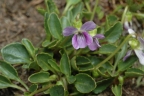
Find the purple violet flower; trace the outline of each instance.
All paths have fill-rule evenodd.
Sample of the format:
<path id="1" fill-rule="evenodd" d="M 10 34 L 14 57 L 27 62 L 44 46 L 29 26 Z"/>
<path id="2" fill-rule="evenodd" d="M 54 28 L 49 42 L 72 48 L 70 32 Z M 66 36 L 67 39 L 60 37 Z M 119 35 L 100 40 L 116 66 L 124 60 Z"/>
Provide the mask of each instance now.
<path id="1" fill-rule="evenodd" d="M 134 39 L 135 37 L 139 42 L 139 46 L 136 46 L 138 47 L 133 49 L 135 53 L 139 60 L 140 64 L 144 65 L 144 39 L 140 37 L 138 37 L 136 38 L 136 34 L 135 33 L 133 29 L 132 30 L 126 22 L 124 25 L 127 29 L 128 33 L 132 35 L 132 36 Z M 128 51 L 126 55 L 123 59 L 124 62 L 130 55 L 132 51 L 130 51 L 132 50 Z"/>
<path id="2" fill-rule="evenodd" d="M 89 46 L 88 44 L 89 49 L 93 51 L 96 50 L 100 47 L 101 47 L 99 43 L 98 39 L 102 39 L 106 37 L 102 34 L 98 34 L 95 36 L 93 36 L 93 41 Z"/>
<path id="3" fill-rule="evenodd" d="M 87 21 L 89 22 L 84 23 L 80 29 L 80 30 L 77 29 L 73 27 L 66 27 L 63 31 L 63 35 L 65 36 L 69 36 L 73 34 L 75 35 L 72 37 L 72 44 L 75 49 L 84 48 L 88 45 L 89 45 L 93 42 L 92 38 L 88 33 L 88 31 L 90 31 L 96 28 L 96 24 L 92 21 Z"/>
<path id="4" fill-rule="evenodd" d="M 140 63 L 143 65 L 144 65 L 144 39 L 140 37 L 138 37 L 139 43 L 140 41 L 140 46 L 136 49 L 134 49 L 134 51 L 138 58 Z"/>

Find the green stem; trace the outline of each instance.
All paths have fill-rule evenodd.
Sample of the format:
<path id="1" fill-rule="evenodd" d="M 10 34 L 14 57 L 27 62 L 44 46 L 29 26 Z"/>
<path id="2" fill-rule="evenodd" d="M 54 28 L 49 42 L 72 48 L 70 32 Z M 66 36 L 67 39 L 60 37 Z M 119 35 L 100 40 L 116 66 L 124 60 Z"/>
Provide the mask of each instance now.
<path id="1" fill-rule="evenodd" d="M 18 89 L 24 92 L 25 92 L 27 91 L 23 88 L 16 85 L 13 85 L 10 87 Z"/>
<path id="2" fill-rule="evenodd" d="M 18 82 L 19 82 L 27 89 L 25 90 L 29 90 L 28 86 L 21 80 L 19 78 Z"/>
<path id="3" fill-rule="evenodd" d="M 40 89 L 35 91 L 28 95 L 28 96 L 32 96 L 36 94 L 44 91 L 51 87 L 52 85 L 51 84 L 49 85 L 44 87 Z"/>
<path id="4" fill-rule="evenodd" d="M 92 15 L 91 14 L 91 19 L 89 20 L 93 20 L 94 18 L 94 17 L 97 7 L 99 0 L 96 0 L 95 3 L 95 4 Z"/>
<path id="5" fill-rule="evenodd" d="M 128 6 L 126 6 L 124 11 L 122 17 L 121 23 L 123 24 L 124 23 L 126 14 L 128 10 Z"/>
<path id="6" fill-rule="evenodd" d="M 91 7 L 89 6 L 89 2 L 85 1 L 86 8 L 87 8 L 90 13 L 91 11 Z"/>
<path id="7" fill-rule="evenodd" d="M 131 36 L 132 35 L 128 35 L 120 45 L 116 50 L 103 61 L 98 64 L 95 68 L 96 69 L 97 69 L 103 65 L 104 64 L 116 54 L 121 48 L 129 39 Z"/>
<path id="8" fill-rule="evenodd" d="M 68 3 L 65 8 L 63 12 L 63 16 L 65 14 L 70 6 L 70 4 Z"/>

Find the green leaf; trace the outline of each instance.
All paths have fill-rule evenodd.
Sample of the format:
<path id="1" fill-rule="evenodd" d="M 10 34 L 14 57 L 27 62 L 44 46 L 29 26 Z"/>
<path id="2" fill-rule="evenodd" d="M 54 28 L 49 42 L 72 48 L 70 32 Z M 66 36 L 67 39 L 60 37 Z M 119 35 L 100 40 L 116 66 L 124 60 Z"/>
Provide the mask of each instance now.
<path id="1" fill-rule="evenodd" d="M 88 93 L 92 91 L 92 89 L 93 91 L 96 86 L 96 83 L 92 77 L 87 74 L 81 73 L 80 73 L 76 75 L 76 79 L 75 83 L 74 83 L 77 90 L 81 93 Z"/>
<path id="2" fill-rule="evenodd" d="M 41 8 L 37 8 L 37 10 L 40 14 L 44 16 L 44 15 L 46 11 L 45 9 Z"/>
<path id="3" fill-rule="evenodd" d="M 29 89 L 30 92 L 33 92 L 37 90 L 38 86 L 37 84 L 34 84 L 30 86 Z"/>
<path id="4" fill-rule="evenodd" d="M 53 69 L 58 72 L 60 72 L 60 68 L 56 62 L 57 61 L 52 60 L 54 59 L 49 59 L 48 62 Z"/>
<path id="5" fill-rule="evenodd" d="M 9 78 L 14 80 L 19 81 L 19 77 L 17 72 L 12 65 L 9 64 L 3 61 L 0 61 L 0 72 L 5 76 Z"/>
<path id="6" fill-rule="evenodd" d="M 67 77 L 67 80 L 69 84 L 71 84 L 75 82 L 76 81 L 76 77 L 71 75 L 72 76 Z"/>
<path id="7" fill-rule="evenodd" d="M 111 77 L 111 72 L 113 68 L 113 66 L 108 62 L 104 64 L 98 69 L 98 71 L 101 76 L 107 77 Z"/>
<path id="8" fill-rule="evenodd" d="M 70 63 L 73 69 L 78 70 L 78 68 L 76 64 L 76 57 L 75 56 L 71 59 Z"/>
<path id="9" fill-rule="evenodd" d="M 22 43 L 25 47 L 31 56 L 34 58 L 36 53 L 36 49 L 33 45 L 29 40 L 25 38 L 26 39 L 22 39 Z"/>
<path id="10" fill-rule="evenodd" d="M 135 56 L 131 56 L 124 61 L 120 61 L 118 65 L 118 72 L 122 72 L 132 66 L 134 63 L 135 62 L 137 61 L 137 57 Z"/>
<path id="11" fill-rule="evenodd" d="M 11 79 L 15 80 L 19 82 L 28 90 L 28 88 L 25 84 L 19 77 L 17 72 L 12 65 L 8 64 L 7 62 L 1 61 L 0 62 L 0 71 L 2 74 L 10 79 Z M 13 84 L 14 85 L 10 86 L 18 89 L 22 90 L 24 89 L 22 89 L 17 86 Z"/>
<path id="12" fill-rule="evenodd" d="M 135 68 L 132 68 L 128 69 L 125 73 L 125 77 L 133 77 L 144 76 L 144 71 L 143 71 L 140 69 Z"/>
<path id="13" fill-rule="evenodd" d="M 122 32 L 123 28 L 122 24 L 119 22 L 117 23 L 113 26 L 107 31 L 106 30 L 105 37 L 106 37 L 105 40 L 106 40 L 110 43 L 114 43 L 117 39 L 118 40 Z"/>
<path id="14" fill-rule="evenodd" d="M 33 69 L 37 71 L 39 71 L 41 69 L 39 65 L 38 65 L 36 61 L 34 62 L 33 62 L 28 65 L 26 65 L 26 64 L 21 67 L 24 68 L 29 69 L 27 68 L 32 69 Z"/>
<path id="15" fill-rule="evenodd" d="M 116 53 L 116 58 L 115 63 L 116 65 L 119 61 L 119 60 L 123 58 L 126 53 L 128 44 L 126 42 L 123 47 L 122 47 L 120 52 L 117 54 Z"/>
<path id="16" fill-rule="evenodd" d="M 37 72 L 39 73 L 35 73 L 30 76 L 29 76 L 28 80 L 33 83 L 40 83 L 49 82 L 49 78 L 48 80 L 50 74 L 47 72 Z"/>
<path id="17" fill-rule="evenodd" d="M 42 69 L 42 70 L 46 71 L 51 69 L 51 67 L 48 62 L 48 59 L 52 59 L 51 55 L 50 55 L 46 53 L 42 53 L 37 55 L 37 60 L 38 64 Z"/>
<path id="18" fill-rule="evenodd" d="M 48 25 L 50 32 L 53 37 L 57 39 L 61 39 L 62 37 L 62 29 L 59 18 L 58 17 L 55 13 L 51 13 L 48 20 Z"/>
<path id="19" fill-rule="evenodd" d="M 50 88 L 50 96 L 64 96 L 64 90 L 63 86 L 59 85 L 55 85 L 57 86 L 52 86 L 54 87 Z"/>
<path id="20" fill-rule="evenodd" d="M 102 63 L 103 59 L 95 56 L 90 56 L 89 59 L 90 60 L 92 65 L 95 66 L 97 66 L 101 61 Z M 108 62 L 107 62 L 100 67 L 102 67 L 106 69 L 111 69 L 112 67 L 112 65 Z"/>
<path id="21" fill-rule="evenodd" d="M 78 71 L 86 71 L 93 70 L 94 66 L 93 68 L 93 64 L 92 66 L 89 62 L 89 64 L 80 66 L 76 66 L 79 68 Z"/>
<path id="22" fill-rule="evenodd" d="M 57 7 L 54 2 L 53 0 L 46 0 L 46 2 L 45 2 L 47 7 L 47 11 L 50 13 L 54 12 L 59 13 Z"/>
<path id="23" fill-rule="evenodd" d="M 61 39 L 57 40 L 54 45 L 54 42 L 53 44 L 51 43 L 48 47 L 48 48 L 53 49 L 56 47 L 58 47 L 61 42 L 63 39 L 62 37 Z"/>
<path id="24" fill-rule="evenodd" d="M 98 94 L 105 90 L 112 82 L 113 80 L 113 78 L 109 78 L 111 79 L 105 79 L 97 82 L 97 87 L 92 91 L 96 94 Z"/>
<path id="25" fill-rule="evenodd" d="M 5 61 L 11 64 L 20 63 L 30 63 L 31 62 L 30 59 L 31 58 L 28 52 L 24 46 L 25 45 L 23 45 L 19 43 L 13 43 L 11 44 L 10 44 L 6 46 L 3 48 L 2 47 L 1 54 L 2 52 L 2 57 L 3 57 Z"/>
<path id="26" fill-rule="evenodd" d="M 89 59 L 92 65 L 95 66 L 101 62 L 102 62 L 102 59 L 95 56 L 90 56 Z"/>
<path id="27" fill-rule="evenodd" d="M 71 26 L 69 19 L 67 19 L 67 16 L 66 18 L 65 16 L 61 18 L 62 28 L 63 29 L 69 26 Z"/>
<path id="28" fill-rule="evenodd" d="M 42 44 L 43 47 L 47 47 L 52 46 L 56 44 L 57 40 L 49 41 L 50 40 L 45 40 Z"/>
<path id="29" fill-rule="evenodd" d="M 0 75 L 0 89 L 7 88 L 7 87 L 11 87 L 12 84 L 10 80 L 2 75 Z"/>
<path id="30" fill-rule="evenodd" d="M 101 20 L 104 16 L 104 11 L 101 10 L 103 10 L 101 6 L 97 6 L 97 8 L 96 12 L 99 20 Z"/>
<path id="31" fill-rule="evenodd" d="M 82 0 L 67 0 L 67 4 L 72 5 L 74 5 L 80 2 Z"/>
<path id="32" fill-rule="evenodd" d="M 110 26 L 114 25 L 118 20 L 118 19 L 119 18 L 114 15 L 108 15 L 106 19 L 107 19 L 107 22 L 109 25 Z"/>
<path id="33" fill-rule="evenodd" d="M 114 49 L 115 51 L 117 47 L 111 44 L 104 44 L 106 45 L 102 45 L 99 49 L 99 53 L 104 54 L 109 54 L 114 52 Z"/>
<path id="34" fill-rule="evenodd" d="M 68 10 L 66 14 L 66 17 L 70 23 L 70 25 L 72 25 L 74 18 L 71 10 Z"/>
<path id="35" fill-rule="evenodd" d="M 61 72 L 67 76 L 70 76 L 71 72 L 71 68 L 69 58 L 67 54 L 66 55 L 66 51 L 62 56 L 61 60 L 60 61 L 60 66 Z"/>
<path id="36" fill-rule="evenodd" d="M 44 16 L 44 27 L 46 34 L 46 40 L 50 41 L 51 40 L 51 36 L 50 31 L 48 26 L 48 22 L 47 24 L 49 18 L 49 14 L 46 12 Z"/>
<path id="37" fill-rule="evenodd" d="M 114 85 L 116 86 L 112 86 L 112 91 L 115 96 L 122 96 L 122 85 Z"/>
<path id="38" fill-rule="evenodd" d="M 79 65 L 83 65 L 90 64 L 90 60 L 87 58 L 83 56 L 78 56 L 76 59 L 76 64 Z"/>
<path id="39" fill-rule="evenodd" d="M 75 19 L 78 14 L 82 13 L 83 7 L 83 3 L 80 3 L 72 9 L 73 18 Z"/>

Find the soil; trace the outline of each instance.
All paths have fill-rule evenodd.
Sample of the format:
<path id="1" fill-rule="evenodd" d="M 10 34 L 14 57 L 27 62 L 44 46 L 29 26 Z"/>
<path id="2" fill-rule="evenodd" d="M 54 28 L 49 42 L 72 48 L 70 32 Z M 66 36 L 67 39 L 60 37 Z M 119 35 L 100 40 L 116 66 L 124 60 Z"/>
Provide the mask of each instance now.
<path id="1" fill-rule="evenodd" d="M 43 16 L 38 13 L 36 9 L 36 8 L 41 7 L 45 7 L 44 4 L 44 0 L 0 0 L 0 49 L 6 45 L 12 42 L 17 42 L 21 41 L 22 38 L 28 38 L 34 45 L 35 46 L 40 46 L 41 42 L 44 40 L 46 33 L 45 35 L 44 26 L 44 20 Z M 134 80 L 129 80 L 126 82 L 125 83 L 123 87 L 123 96 L 144 96 L 144 86 L 141 86 L 137 88 L 135 86 L 135 77 Z M 6 88 L 8 89 L 4 89 L 0 90 L 0 96 L 22 96 L 17 90 L 10 88 Z M 107 90 L 97 96 L 114 96 L 111 91 L 110 88 L 107 88 Z M 56 3 L 59 9 L 62 9 L 65 4 L 65 0 L 54 0 Z M 105 11 L 111 10 L 112 9 L 107 6 L 109 6 L 107 2 L 109 1 L 107 0 L 102 0 L 104 1 L 100 4 L 104 7 Z M 0 59 L 2 59 L 1 57 L 0 55 Z M 25 74 L 24 72 L 23 74 Z M 95 96 L 97 95 L 93 95 Z"/>

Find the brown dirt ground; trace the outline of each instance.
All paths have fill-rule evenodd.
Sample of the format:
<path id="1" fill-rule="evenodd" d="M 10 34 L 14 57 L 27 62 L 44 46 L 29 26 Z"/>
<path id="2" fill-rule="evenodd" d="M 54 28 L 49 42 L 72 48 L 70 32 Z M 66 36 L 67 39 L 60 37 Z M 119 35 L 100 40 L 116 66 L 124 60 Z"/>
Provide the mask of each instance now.
<path id="1" fill-rule="evenodd" d="M 44 18 L 37 12 L 36 8 L 39 7 L 44 7 L 44 0 L 0 0 L 0 49 L 7 44 L 14 42 L 21 41 L 22 38 L 28 38 L 35 46 L 39 46 L 41 42 L 45 37 L 44 27 L 43 26 Z M 135 83 L 133 83 L 133 80 L 127 80 L 129 81 L 125 82 L 123 89 L 123 96 L 144 96 L 144 87 L 142 86 L 135 88 Z M 16 93 L 18 94 L 17 90 L 9 88 L 5 89 L 0 90 L 0 96 L 21 96 L 23 95 L 16 95 Z M 113 96 L 112 92 L 111 91 L 109 87 L 107 90 L 102 93 L 98 95 L 92 95 L 95 96 Z M 65 5 L 64 0 L 54 0 L 59 8 L 61 8 Z M 101 5 L 105 7 L 105 11 L 107 11 L 111 9 L 112 8 L 108 8 L 109 3 L 105 3 L 109 0 L 103 0 L 103 2 L 101 2 Z M 0 58 L 1 60 L 1 55 Z M 15 95 L 14 94 L 15 92 Z"/>

